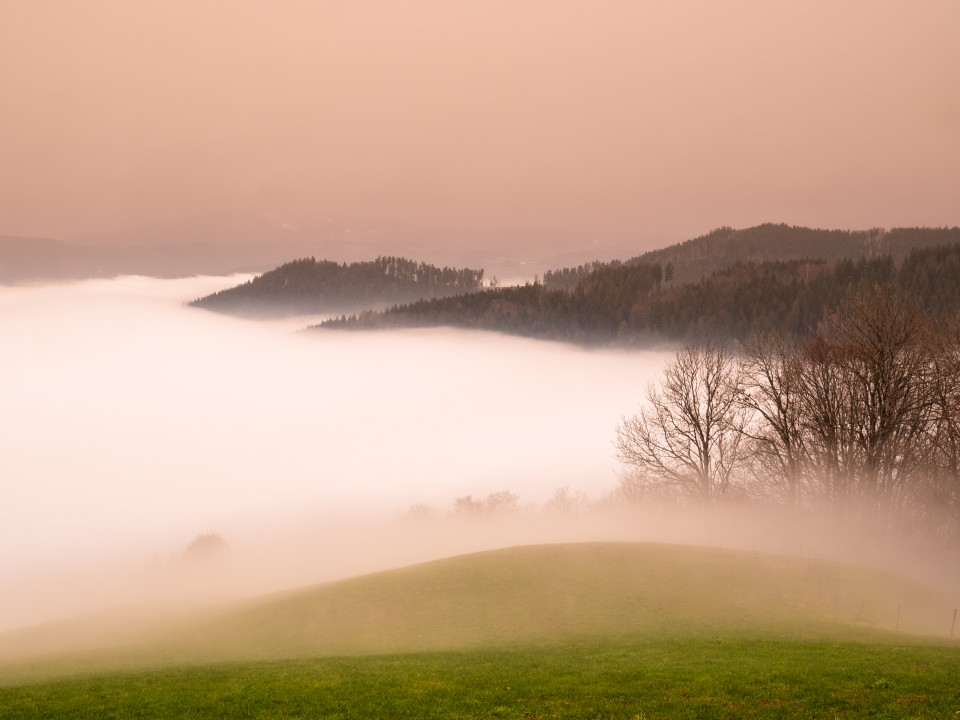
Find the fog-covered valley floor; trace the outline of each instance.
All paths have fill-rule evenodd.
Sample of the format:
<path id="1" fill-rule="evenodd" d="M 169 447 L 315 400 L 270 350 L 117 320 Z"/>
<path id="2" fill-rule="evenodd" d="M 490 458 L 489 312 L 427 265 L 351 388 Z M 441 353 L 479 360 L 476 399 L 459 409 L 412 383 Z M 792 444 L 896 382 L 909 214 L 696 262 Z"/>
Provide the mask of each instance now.
<path id="1" fill-rule="evenodd" d="M 350 529 L 354 551 L 333 539 L 316 562 L 315 580 L 348 571 L 350 555 L 362 556 L 364 529 L 420 503 L 448 509 L 456 497 L 509 490 L 523 503 L 544 503 L 561 485 L 596 499 L 617 485 L 611 440 L 620 415 L 634 411 L 647 383 L 655 377 L 666 355 L 659 352 L 591 352 L 565 345 L 451 330 L 358 334 L 329 331 L 298 332 L 307 319 L 267 322 L 236 319 L 186 307 L 184 303 L 242 278 L 157 279 L 128 277 L 66 284 L 0 288 L 0 350 L 4 371 L 0 444 L 4 493 L 0 516 L 0 629 L 96 607 L 108 582 L 94 571 L 122 564 L 135 570 L 166 565 L 199 533 L 218 532 L 235 551 L 267 546 L 265 538 Z M 249 590 L 262 591 L 270 583 L 250 583 Z M 75 578 L 67 593 L 62 578 Z M 311 582 L 309 570 L 296 580 Z M 434 541 L 431 553 L 444 554 Z"/>
<path id="2" fill-rule="evenodd" d="M 214 277 L 175 280 L 128 277 L 57 285 L 0 287 L 0 354 L 4 369 L 0 410 L 0 631 L 108 609 L 119 620 L 118 608 L 169 607 L 250 596 L 483 549 L 535 543 L 604 540 L 643 541 L 712 545 L 871 565 L 906 574 L 956 594 L 960 589 L 954 551 L 918 545 L 888 532 L 866 534 L 834 517 L 793 514 L 745 505 L 706 508 L 650 502 L 629 506 L 599 502 L 619 485 L 612 439 L 620 416 L 632 414 L 670 355 L 669 351 L 595 351 L 486 333 L 439 330 L 368 333 L 300 330 L 316 318 L 264 321 L 242 320 L 191 308 L 185 302 L 243 279 Z M 455 500 L 468 495 L 481 501 L 504 490 L 519 498 L 514 513 L 452 513 Z M 227 549 L 211 558 L 185 552 L 192 540 L 212 532 L 224 541 Z M 548 506 L 558 488 L 567 488 L 568 507 Z"/>

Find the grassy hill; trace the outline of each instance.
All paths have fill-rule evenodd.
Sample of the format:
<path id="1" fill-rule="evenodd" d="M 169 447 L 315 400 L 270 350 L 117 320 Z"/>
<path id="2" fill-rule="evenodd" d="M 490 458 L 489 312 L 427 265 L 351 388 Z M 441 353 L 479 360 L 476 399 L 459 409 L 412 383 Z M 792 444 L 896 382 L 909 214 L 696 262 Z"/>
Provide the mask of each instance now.
<path id="1" fill-rule="evenodd" d="M 560 642 L 572 639 L 627 636 L 659 639 L 714 634 L 768 636 L 844 636 L 857 627 L 895 628 L 897 605 L 911 608 L 901 616 L 901 630 L 945 634 L 950 602 L 919 586 L 888 574 L 826 563 L 735 551 L 654 544 L 587 543 L 520 547 L 461 556 L 258 600 L 193 634 L 194 648 L 219 648 L 244 657 L 425 651 Z"/>
<path id="2" fill-rule="evenodd" d="M 624 543 L 587 543 L 517 547 L 451 558 L 260 598 L 187 618 L 170 618 L 150 623 L 119 622 L 115 613 L 108 618 L 77 620 L 24 629 L 0 636 L 0 657 L 9 670 L 16 665 L 68 669 L 77 661 L 105 668 L 205 662 L 558 645 L 603 639 L 656 641 L 699 637 L 859 639 L 876 632 L 892 631 L 947 636 L 954 604 L 927 588 L 880 571 L 748 552 L 669 545 Z M 61 657 L 51 665 L 51 655 L 71 651 L 84 653 Z"/>
<path id="3" fill-rule="evenodd" d="M 262 598 L 187 621 L 170 619 L 151 630 L 126 623 L 126 643 L 111 649 L 0 660 L 0 717 L 11 720 L 45 718 L 364 718 L 766 718 L 953 717 L 960 709 L 960 643 L 947 639 L 953 604 L 922 586 L 882 572 L 827 563 L 733 551 L 667 545 L 598 543 L 520 547 L 462 556 Z M 20 631 L 0 638 L 0 649 L 9 656 L 46 642 L 48 650 L 109 624 L 91 619 Z M 122 638 L 115 632 L 99 639 L 114 644 Z"/>

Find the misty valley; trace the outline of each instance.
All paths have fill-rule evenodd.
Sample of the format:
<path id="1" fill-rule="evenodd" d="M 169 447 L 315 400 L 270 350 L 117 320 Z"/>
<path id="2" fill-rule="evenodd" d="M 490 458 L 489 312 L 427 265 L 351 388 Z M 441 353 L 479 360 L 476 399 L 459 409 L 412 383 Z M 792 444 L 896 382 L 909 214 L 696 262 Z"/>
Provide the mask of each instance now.
<path id="1" fill-rule="evenodd" d="M 634 408 L 638 395 L 624 396 L 624 386 L 641 387 L 658 372 L 665 353 L 586 352 L 570 347 L 472 332 L 433 330 L 364 335 L 303 333 L 304 319 L 261 322 L 229 318 L 187 307 L 184 302 L 212 289 L 237 282 L 228 278 L 169 280 L 122 278 L 57 285 L 0 288 L 5 369 L 19 381 L 5 390 L 4 475 L 8 478 L 0 543 L 1 625 L 7 628 L 89 610 L 105 599 L 45 586 L 44 576 L 74 577 L 81 566 L 94 573 L 111 564 L 143 565 L 153 557 L 173 555 L 201 532 L 218 532 L 239 555 L 250 539 L 287 527 L 300 531 L 393 517 L 417 503 L 443 508 L 458 497 L 511 491 L 524 503 L 545 503 L 560 486 L 598 498 L 616 487 L 612 436 L 618 417 Z M 349 564 L 336 560 L 337 571 L 295 578 L 306 583 L 348 573 Z M 322 544 L 318 562 L 333 554 Z"/>
<path id="2" fill-rule="evenodd" d="M 5 1 L 0 20 L 0 720 L 264 720 L 826 720 L 960 718 L 960 1 L 559 0 L 89 0 Z"/>
<path id="3" fill-rule="evenodd" d="M 517 286 L 503 286 L 476 270 L 432 266 L 393 256 L 351 265 L 303 258 L 262 274 L 161 279 L 140 276 L 0 286 L 0 351 L 11 379 L 3 397 L 5 494 L 0 532 L 0 708 L 18 717 L 95 713 L 86 677 L 106 679 L 120 717 L 153 693 L 140 684 L 178 667 L 192 670 L 154 698 L 166 716 L 183 714 L 212 692 L 211 716 L 247 716 L 224 704 L 221 681 L 249 686 L 251 709 L 278 702 L 262 682 L 273 671 L 303 699 L 302 716 L 366 717 L 377 709 L 354 698 L 349 676 L 385 695 L 390 716 L 420 716 L 429 697 L 457 716 L 542 717 L 567 695 L 558 682 L 580 652 L 593 657 L 596 694 L 580 689 L 571 718 L 611 713 L 624 684 L 640 687 L 651 657 L 668 669 L 672 688 L 689 668 L 676 649 L 710 657 L 735 678 L 732 687 L 687 683 L 704 706 L 735 706 L 744 694 L 743 664 L 768 687 L 750 701 L 759 715 L 784 707 L 857 713 L 907 702 L 937 713 L 955 704 L 958 567 L 958 331 L 956 278 L 960 245 L 939 244 L 945 233 L 891 233 L 884 255 L 725 261 L 682 245 L 671 255 L 562 268 Z M 648 707 L 668 717 L 691 699 L 635 690 L 623 706 L 642 717 Z M 734 258 L 755 239 L 751 231 L 719 231 L 694 241 Z M 850 671 L 812 684 L 778 680 L 824 660 L 827 652 Z M 770 225 L 763 232 L 797 234 L 815 247 L 821 232 Z M 867 699 L 855 690 L 879 667 L 888 668 Z M 845 237 L 857 248 L 884 238 L 874 233 Z M 312 676 L 325 678 L 322 691 L 301 686 Z M 450 680 L 450 658 L 466 658 Z M 449 678 L 418 687 L 418 676 Z M 384 669 L 369 676 L 368 655 Z M 930 245 L 905 248 L 921 235 Z"/>

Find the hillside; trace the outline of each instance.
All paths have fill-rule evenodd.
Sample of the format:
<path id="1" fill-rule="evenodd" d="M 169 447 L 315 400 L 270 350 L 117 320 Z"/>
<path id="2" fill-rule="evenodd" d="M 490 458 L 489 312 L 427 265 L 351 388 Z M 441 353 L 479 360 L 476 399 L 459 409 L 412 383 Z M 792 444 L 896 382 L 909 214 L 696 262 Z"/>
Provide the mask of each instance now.
<path id="1" fill-rule="evenodd" d="M 862 639 L 879 630 L 947 636 L 954 604 L 921 585 L 885 573 L 824 562 L 718 549 L 635 543 L 589 543 L 519 547 L 462 556 L 265 597 L 191 618 L 117 627 L 114 618 L 90 618 L 24 629 L 0 635 L 0 667 L 10 674 L 30 672 L 30 655 L 48 656 L 37 661 L 49 672 L 75 668 L 160 665 L 173 663 L 455 650 L 556 644 L 603 639 L 654 641 L 706 637 L 753 638 Z M 85 652 L 52 662 L 48 655 L 72 650 Z"/>
<path id="2" fill-rule="evenodd" d="M 888 230 L 880 228 L 859 231 L 814 229 L 780 224 L 767 223 L 744 229 L 719 228 L 699 237 L 664 248 L 644 253 L 632 259 L 630 263 L 672 265 L 673 281 L 679 284 L 693 282 L 737 264 L 816 259 L 832 264 L 842 259 L 877 258 L 889 255 L 896 261 L 906 258 L 911 250 L 960 243 L 960 227 L 946 228 L 896 228 Z"/>
<path id="3" fill-rule="evenodd" d="M 482 285 L 483 270 L 443 268 L 398 257 L 379 257 L 373 261 L 347 264 L 306 258 L 284 264 L 245 283 L 193 301 L 192 306 L 224 313 L 259 316 L 274 316 L 304 314 L 338 314 L 408 302 L 422 298 L 434 298 L 477 291 Z"/>
<path id="4" fill-rule="evenodd" d="M 616 344 L 633 345 L 690 340 L 712 337 L 745 342 L 752 333 L 776 329 L 802 337 L 816 329 L 827 310 L 848 294 L 876 284 L 898 283 L 919 297 L 924 310 L 935 316 L 960 310 L 960 243 L 912 249 L 906 257 L 897 259 L 890 255 L 832 262 L 818 259 L 734 263 L 695 282 L 677 282 L 662 265 L 636 262 L 599 263 L 545 274 L 544 282 L 515 287 L 490 289 L 468 295 L 426 301 L 324 322 L 319 327 L 338 329 L 378 329 L 445 326 L 488 330 L 588 345 Z"/>

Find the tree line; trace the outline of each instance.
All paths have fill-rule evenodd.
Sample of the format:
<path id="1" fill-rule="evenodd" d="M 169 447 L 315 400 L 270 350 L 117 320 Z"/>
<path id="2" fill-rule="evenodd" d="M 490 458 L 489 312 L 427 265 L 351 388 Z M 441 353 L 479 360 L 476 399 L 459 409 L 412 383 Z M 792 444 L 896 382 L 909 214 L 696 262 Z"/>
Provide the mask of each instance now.
<path id="1" fill-rule="evenodd" d="M 897 283 L 915 293 L 928 311 L 943 312 L 960 307 L 960 242 L 955 244 L 913 249 L 907 256 L 896 260 L 891 254 L 830 262 L 822 259 L 807 259 L 736 263 L 693 283 L 674 282 L 672 265 L 629 262 L 594 263 L 546 273 L 543 280 L 518 287 L 488 288 L 477 292 L 398 305 L 381 312 L 370 311 L 322 323 L 322 327 L 356 329 L 450 326 L 471 329 L 481 329 L 588 345 L 618 344 L 627 346 L 679 341 L 693 342 L 706 337 L 732 338 L 744 343 L 753 335 L 775 330 L 805 337 L 823 322 L 827 309 L 849 294 L 876 284 Z"/>
<path id="2" fill-rule="evenodd" d="M 464 268 L 439 267 L 401 257 L 383 256 L 372 261 L 345 263 L 305 258 L 286 263 L 245 283 L 196 300 L 190 305 L 223 312 L 270 315 L 355 312 L 359 310 L 408 302 L 425 297 L 440 297 L 478 291 L 483 285 L 484 271 Z"/>
<path id="3" fill-rule="evenodd" d="M 556 489 L 550 499 L 539 507 L 533 504 L 521 505 L 519 495 L 507 490 L 491 493 L 484 498 L 467 495 L 455 498 L 451 509 L 444 511 L 436 507 L 422 503 L 415 503 L 402 515 L 405 519 L 416 521 L 434 520 L 442 518 L 481 520 L 502 519 L 532 513 L 571 519 L 588 512 L 590 505 L 588 497 L 582 492 L 571 490 L 569 486 L 563 486 Z"/>
<path id="4" fill-rule="evenodd" d="M 826 507 L 842 516 L 886 524 L 903 523 L 956 538 L 960 533 L 960 313 L 945 315 L 929 311 L 919 296 L 897 282 L 860 289 L 829 310 L 815 332 L 804 338 L 777 332 L 758 333 L 735 348 L 710 341 L 685 345 L 666 366 L 660 384 L 649 386 L 641 412 L 621 420 L 616 435 L 617 455 L 629 470 L 621 479 L 622 491 L 634 495 L 667 492 L 697 499 L 756 498 L 796 507 Z"/>
<path id="5" fill-rule="evenodd" d="M 662 274 L 659 266 L 610 263 L 591 270 L 570 290 L 549 286 L 539 281 L 521 286 L 489 288 L 474 293 L 420 301 L 379 312 L 368 312 L 323 322 L 319 327 L 349 329 L 380 329 L 447 326 L 498 331 L 504 333 L 589 344 L 614 342 L 636 298 L 643 297 L 654 291 Z"/>
<path id="6" fill-rule="evenodd" d="M 741 230 L 723 226 L 697 238 L 645 253 L 627 262 L 671 264 L 677 283 L 696 282 L 709 275 L 738 263 L 757 263 L 818 258 L 831 264 L 846 258 L 875 258 L 889 255 L 898 262 L 907 256 L 911 250 L 960 243 L 960 228 L 877 228 L 855 231 L 805 228 L 782 224 L 767 223 Z"/>

